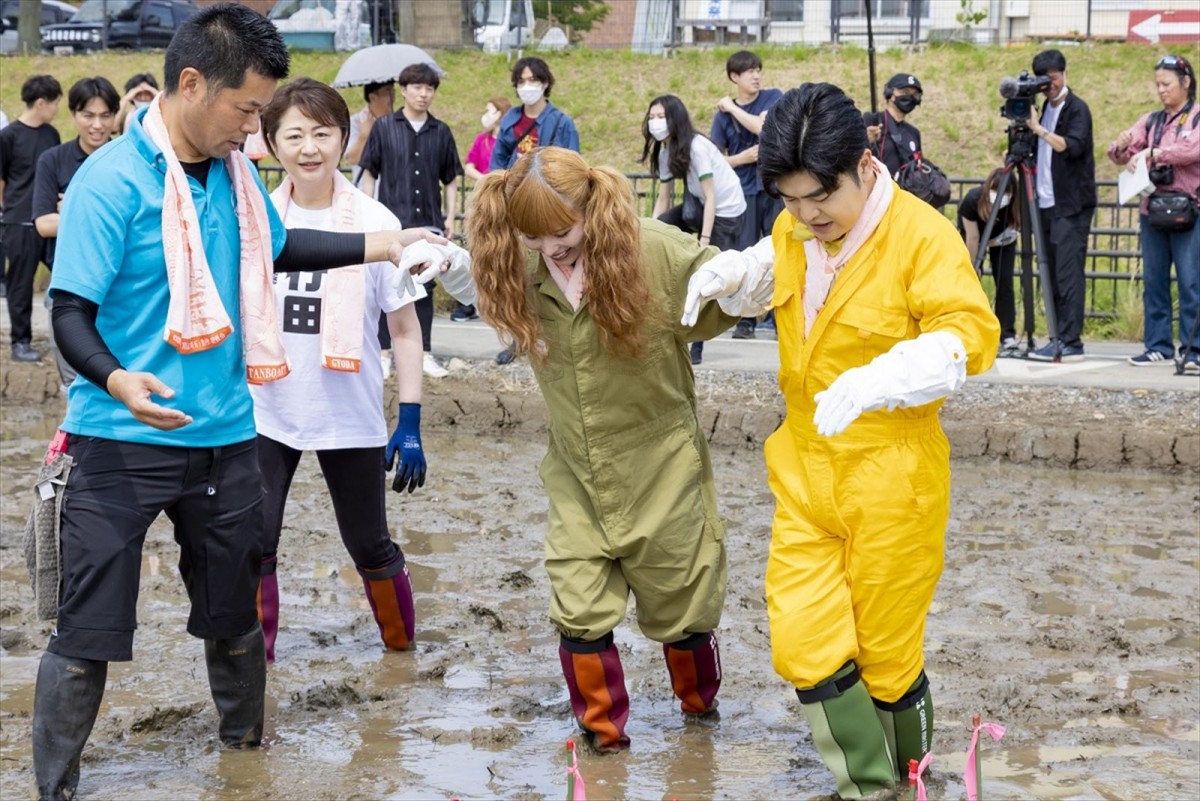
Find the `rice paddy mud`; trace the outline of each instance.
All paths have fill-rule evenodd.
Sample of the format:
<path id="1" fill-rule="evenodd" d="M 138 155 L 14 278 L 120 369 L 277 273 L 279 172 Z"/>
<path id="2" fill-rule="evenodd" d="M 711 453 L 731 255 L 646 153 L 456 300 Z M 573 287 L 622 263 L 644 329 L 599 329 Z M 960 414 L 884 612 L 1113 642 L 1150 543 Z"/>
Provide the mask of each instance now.
<path id="1" fill-rule="evenodd" d="M 435 415 L 424 434 L 431 478 L 418 494 L 389 499 L 394 532 L 407 554 L 416 593 L 419 637 L 413 652 L 384 653 L 356 574 L 342 547 L 315 458 L 305 457 L 292 488 L 280 555 L 281 621 L 276 664 L 269 670 L 265 748 L 241 753 L 219 749 L 200 642 L 185 635 L 186 597 L 176 569 L 177 550 L 163 519 L 153 526 L 144 551 L 135 662 L 111 665 L 105 702 L 83 759 L 80 799 L 563 798 L 566 786 L 564 741 L 575 732 L 547 613 L 549 585 L 541 564 L 547 505 L 536 476 L 545 436 L 518 428 L 479 431 L 439 424 Z M 928 665 L 938 710 L 931 798 L 965 798 L 961 775 L 972 713 L 1009 727 L 1003 742 L 986 746 L 984 764 L 989 799 L 1196 798 L 1200 753 L 1200 492 L 1194 473 L 1070 470 L 976 459 L 956 461 L 946 565 L 928 625 Z M 834 788 L 814 749 L 794 695 L 772 672 L 762 582 L 773 506 L 759 449 L 715 440 L 714 453 L 721 508 L 728 521 L 729 589 L 720 635 L 725 673 L 718 722 L 684 721 L 672 696 L 660 648 L 638 634 L 632 615 L 617 633 L 631 693 L 630 751 L 612 758 L 580 753 L 591 799 L 799 799 L 827 797 Z M 33 619 L 19 536 L 32 494 L 27 484 L 59 417 L 5 408 L 0 474 L 0 798 L 19 799 L 31 794 L 30 725 L 35 668 L 50 627 Z"/>

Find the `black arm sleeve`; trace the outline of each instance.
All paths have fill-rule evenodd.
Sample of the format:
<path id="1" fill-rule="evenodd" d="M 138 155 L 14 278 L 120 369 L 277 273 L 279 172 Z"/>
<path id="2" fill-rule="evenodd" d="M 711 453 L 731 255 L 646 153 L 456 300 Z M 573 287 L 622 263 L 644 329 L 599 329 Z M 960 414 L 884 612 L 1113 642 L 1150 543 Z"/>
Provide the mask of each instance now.
<path id="1" fill-rule="evenodd" d="M 284 246 L 274 263 L 274 272 L 315 271 L 365 263 L 366 235 L 361 233 L 340 233 L 300 228 L 288 229 Z"/>
<path id="2" fill-rule="evenodd" d="M 52 322 L 56 344 L 66 362 L 81 375 L 100 388 L 107 391 L 107 381 L 111 373 L 123 368 L 103 340 L 96 326 L 99 305 L 67 291 L 56 290 L 53 297 Z"/>

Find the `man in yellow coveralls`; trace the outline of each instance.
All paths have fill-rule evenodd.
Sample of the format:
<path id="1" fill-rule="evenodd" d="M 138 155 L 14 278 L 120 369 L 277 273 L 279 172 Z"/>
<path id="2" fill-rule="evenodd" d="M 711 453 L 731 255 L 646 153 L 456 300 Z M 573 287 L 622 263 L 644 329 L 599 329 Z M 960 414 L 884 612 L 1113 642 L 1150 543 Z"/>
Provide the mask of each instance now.
<path id="1" fill-rule="evenodd" d="M 766 442 L 765 453 L 776 509 L 765 581 L 775 669 L 794 686 L 812 730 L 814 742 L 844 798 L 892 798 L 909 759 L 919 759 L 929 750 L 934 712 L 923 656 L 925 620 L 943 564 L 944 534 L 949 514 L 949 446 L 937 417 L 943 398 L 992 365 L 999 327 L 954 226 L 934 209 L 893 184 L 885 167 L 871 156 L 861 118 L 851 99 L 831 84 L 805 84 L 788 92 L 770 112 L 761 135 L 759 162 L 763 185 L 786 203 L 771 236 L 747 252 L 726 252 L 704 265 L 690 281 L 684 323 L 709 299 L 719 299 L 725 313 L 748 317 L 766 310 L 762 300 L 772 283 L 781 363 L 779 382 L 788 408 L 785 422 Z"/>

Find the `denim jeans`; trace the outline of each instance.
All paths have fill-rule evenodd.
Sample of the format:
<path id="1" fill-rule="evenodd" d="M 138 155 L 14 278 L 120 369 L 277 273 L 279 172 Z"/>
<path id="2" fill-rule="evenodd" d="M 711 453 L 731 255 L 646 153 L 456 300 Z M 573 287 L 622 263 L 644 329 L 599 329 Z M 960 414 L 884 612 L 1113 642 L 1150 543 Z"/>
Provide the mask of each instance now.
<path id="1" fill-rule="evenodd" d="M 1200 224 L 1195 224 L 1190 231 L 1168 232 L 1155 229 L 1149 225 L 1147 216 L 1141 215 L 1140 227 L 1143 268 L 1144 343 L 1147 350 L 1157 351 L 1170 359 L 1175 355 L 1172 325 L 1171 268 L 1174 263 L 1178 287 L 1179 309 L 1179 339 L 1182 351 L 1200 353 L 1200 333 L 1194 332 L 1200 307 Z"/>

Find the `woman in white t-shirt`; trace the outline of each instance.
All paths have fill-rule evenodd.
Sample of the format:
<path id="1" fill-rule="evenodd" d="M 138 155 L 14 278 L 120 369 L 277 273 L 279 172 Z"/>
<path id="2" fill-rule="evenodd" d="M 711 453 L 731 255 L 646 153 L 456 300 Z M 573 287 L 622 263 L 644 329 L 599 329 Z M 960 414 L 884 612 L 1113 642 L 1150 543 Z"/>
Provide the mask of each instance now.
<path id="1" fill-rule="evenodd" d="M 273 661 L 278 622 L 277 555 L 287 493 L 303 450 L 315 450 L 330 494 L 342 539 L 361 577 L 384 644 L 391 650 L 406 650 L 414 638 L 413 594 L 402 550 L 390 537 L 385 514 L 385 473 L 400 457 L 392 489 L 412 491 L 424 482 L 426 463 L 420 440 L 420 406 L 422 386 L 422 340 L 413 302 L 426 292 L 410 283 L 402 295 L 393 290 L 394 266 L 381 262 L 331 271 L 275 274 L 275 288 L 291 374 L 279 381 L 252 387 L 264 497 L 264 555 L 258 609 L 266 641 L 268 661 Z M 304 78 L 280 88 L 261 116 L 267 144 L 288 174 L 271 198 L 286 226 L 343 231 L 398 230 L 401 222 L 386 208 L 354 187 L 338 170 L 349 130 L 349 111 L 342 97 L 327 85 Z M 399 423 L 389 439 L 382 403 L 384 378 L 376 329 L 380 313 L 385 314 L 393 342 L 393 357 L 399 385 Z"/>
<path id="2" fill-rule="evenodd" d="M 655 165 L 661 183 L 652 216 L 689 233 L 698 234 L 700 243 L 726 250 L 734 246 L 746 206 L 746 200 L 738 177 L 719 148 L 707 137 L 695 131 L 687 108 L 676 95 L 661 95 L 651 101 L 643 122 L 644 147 L 640 162 Z M 672 207 L 673 183 L 676 178 L 685 180 L 682 202 Z M 692 364 L 701 363 L 703 342 L 692 342 L 690 349 Z"/>

